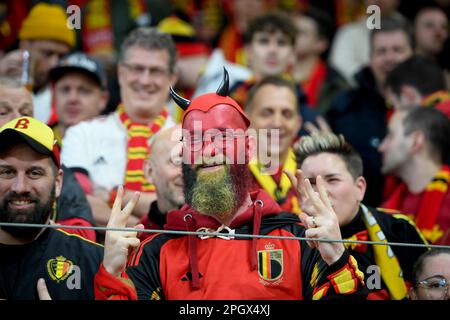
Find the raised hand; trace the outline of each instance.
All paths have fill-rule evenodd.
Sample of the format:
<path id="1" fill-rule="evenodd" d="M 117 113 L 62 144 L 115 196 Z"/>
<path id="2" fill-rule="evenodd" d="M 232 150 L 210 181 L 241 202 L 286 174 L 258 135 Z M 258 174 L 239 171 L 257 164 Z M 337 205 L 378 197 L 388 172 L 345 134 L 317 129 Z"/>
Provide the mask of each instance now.
<path id="1" fill-rule="evenodd" d="M 113 275 L 118 276 L 125 270 L 129 254 L 140 245 L 140 241 L 137 237 L 137 231 L 107 231 L 105 237 L 105 243 L 103 264 L 106 270 Z M 136 192 L 123 209 L 121 209 L 121 205 L 124 192 L 123 188 L 121 185 L 118 190 L 107 227 L 112 228 L 125 228 L 129 217 L 139 199 L 139 192 Z M 142 229 L 145 227 L 141 223 L 134 228 Z"/>
<path id="2" fill-rule="evenodd" d="M 330 127 L 326 121 L 322 116 L 318 116 L 316 119 L 317 124 L 318 126 L 315 125 L 311 122 L 307 121 L 304 125 L 306 131 L 310 134 L 317 133 L 317 132 L 326 133 L 331 133 L 332 131 Z"/>
<path id="3" fill-rule="evenodd" d="M 290 172 L 286 172 L 290 179 L 292 184 L 296 186 L 297 191 L 302 212 L 299 216 L 306 229 L 305 236 L 309 238 L 331 239 L 342 240 L 338 220 L 330 201 L 321 175 L 316 177 L 316 183 L 317 193 L 313 188 L 309 179 L 305 179 L 301 170 L 297 170 L 295 178 Z M 318 248 L 324 261 L 329 265 L 337 261 L 342 255 L 345 249 L 342 243 L 336 242 L 308 241 L 308 246 Z"/>
<path id="4" fill-rule="evenodd" d="M 10 52 L 4 56 L 0 59 L 0 76 L 9 77 L 16 77 L 20 76 L 22 72 L 23 56 L 23 51 L 21 50 L 15 50 Z"/>

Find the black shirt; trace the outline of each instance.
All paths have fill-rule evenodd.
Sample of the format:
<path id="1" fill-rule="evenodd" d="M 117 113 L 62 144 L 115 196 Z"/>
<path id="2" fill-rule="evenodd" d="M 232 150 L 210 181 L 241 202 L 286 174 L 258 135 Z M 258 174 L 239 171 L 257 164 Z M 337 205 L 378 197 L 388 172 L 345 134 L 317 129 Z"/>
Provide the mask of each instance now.
<path id="1" fill-rule="evenodd" d="M 46 229 L 34 242 L 23 245 L 10 245 L 0 244 L 0 299 L 21 300 L 38 299 L 37 288 L 37 280 L 44 277 L 50 296 L 55 300 L 65 299 L 74 300 L 94 299 L 93 280 L 103 258 L 103 247 L 76 235 L 71 235 L 57 229 Z"/>

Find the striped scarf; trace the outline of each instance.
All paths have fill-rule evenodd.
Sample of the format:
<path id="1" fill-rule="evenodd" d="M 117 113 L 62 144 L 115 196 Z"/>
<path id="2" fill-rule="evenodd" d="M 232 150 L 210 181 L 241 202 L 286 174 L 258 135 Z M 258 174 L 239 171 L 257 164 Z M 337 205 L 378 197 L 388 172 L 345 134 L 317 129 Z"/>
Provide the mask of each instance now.
<path id="1" fill-rule="evenodd" d="M 390 245 L 373 245 L 375 260 L 376 265 L 380 268 L 382 278 L 389 291 L 392 299 L 396 300 L 400 300 L 406 297 L 407 293 L 406 285 L 402 275 L 402 271 L 399 262 Z M 371 212 L 369 211 L 367 207 L 361 204 L 363 216 L 363 220 L 366 226 L 369 238 L 371 241 L 387 243 L 387 240 L 379 224 Z"/>
<path id="2" fill-rule="evenodd" d="M 260 186 L 282 207 L 282 209 L 298 214 L 301 212 L 299 205 L 297 196 L 295 192 L 289 192 L 293 190 L 289 177 L 283 171 L 288 171 L 295 175 L 297 169 L 297 165 L 295 159 L 295 155 L 291 147 L 288 156 L 283 167 L 279 184 L 275 180 L 272 175 L 261 173 L 262 164 L 258 161 L 256 159 L 251 161 L 248 166 L 251 172 Z"/>
<path id="3" fill-rule="evenodd" d="M 433 93 L 427 96 L 423 99 L 421 104 L 428 107 L 435 107 L 441 103 L 450 100 L 450 93 L 446 91 L 442 90 Z"/>
<path id="4" fill-rule="evenodd" d="M 168 111 L 166 106 L 162 111 L 154 120 L 152 123 L 148 124 L 133 123 L 125 112 L 122 104 L 120 104 L 117 110 L 119 118 L 124 126 L 126 127 L 128 135 L 128 141 L 127 162 L 125 176 L 124 187 L 125 189 L 145 192 L 155 192 L 155 186 L 149 183 L 145 178 L 143 169 L 144 163 L 148 156 L 150 151 L 148 144 L 148 139 L 161 129 L 163 127 L 168 117 Z"/>
<path id="5" fill-rule="evenodd" d="M 416 214 L 414 219 L 417 226 L 429 242 L 435 243 L 443 236 L 444 232 L 440 228 L 437 222 L 440 211 L 449 188 L 450 172 L 449 166 L 443 165 L 427 186 L 424 192 L 419 209 Z M 405 194 L 407 191 L 407 184 L 401 183 L 394 191 L 389 199 L 383 203 L 382 208 L 399 210 Z"/>

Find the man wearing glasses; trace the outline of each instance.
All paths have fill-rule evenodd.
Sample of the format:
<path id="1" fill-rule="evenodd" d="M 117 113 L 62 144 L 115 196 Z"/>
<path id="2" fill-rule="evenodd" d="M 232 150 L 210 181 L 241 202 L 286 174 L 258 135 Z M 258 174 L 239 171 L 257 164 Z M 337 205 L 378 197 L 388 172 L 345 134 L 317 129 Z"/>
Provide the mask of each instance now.
<path id="1" fill-rule="evenodd" d="M 254 138 L 246 133 L 251 122 L 236 101 L 228 96 L 228 77 L 226 72 L 223 84 L 215 93 L 204 94 L 189 101 L 171 91 L 175 102 L 185 110 L 182 120 L 183 137 L 182 156 L 183 183 L 186 204 L 178 210 L 169 211 L 164 228 L 171 231 L 195 231 L 205 233 L 198 235 L 181 235 L 155 234 L 140 244 L 136 231 L 116 232 L 106 231 L 104 260 L 94 280 L 96 299 L 188 300 L 315 299 L 338 297 L 364 298 L 363 276 L 354 259 L 341 243 L 319 243 L 299 241 L 285 241 L 279 238 L 258 239 L 257 235 L 284 235 L 311 236 L 315 238 L 340 239 L 338 221 L 319 178 L 317 194 L 298 170 L 296 178 L 291 175 L 292 184 L 297 186 L 305 208 L 301 218 L 305 225 L 300 225 L 299 217 L 290 213 L 283 214 L 277 203 L 262 189 L 254 191 L 249 186 L 250 173 L 247 166 L 255 143 Z M 131 211 L 138 201 L 139 193 L 121 210 L 123 189 L 119 188 L 108 226 L 113 228 L 126 226 Z M 211 235 L 211 231 L 221 232 L 216 237 Z M 241 234 L 253 235 L 251 240 Z"/>
<path id="2" fill-rule="evenodd" d="M 76 125 L 67 131 L 63 141 L 62 160 L 66 165 L 78 171 L 78 176 L 88 192 L 88 198 L 93 210 L 96 221 L 99 225 L 106 225 L 110 212 L 110 199 L 114 199 L 116 187 L 124 184 L 125 192 L 124 202 L 136 191 L 141 191 L 141 199 L 133 212 L 130 223 L 134 224 L 144 215 L 148 213 L 151 202 L 155 200 L 155 187 L 147 182 L 144 176 L 143 165 L 149 153 L 148 139 L 161 129 L 175 125 L 169 114 L 166 105 L 169 93 L 169 87 L 174 85 L 177 78 L 175 74 L 176 48 L 170 36 L 159 32 L 153 28 L 139 28 L 132 31 L 122 44 L 118 65 L 118 78 L 120 87 L 121 101 L 115 113 Z"/>

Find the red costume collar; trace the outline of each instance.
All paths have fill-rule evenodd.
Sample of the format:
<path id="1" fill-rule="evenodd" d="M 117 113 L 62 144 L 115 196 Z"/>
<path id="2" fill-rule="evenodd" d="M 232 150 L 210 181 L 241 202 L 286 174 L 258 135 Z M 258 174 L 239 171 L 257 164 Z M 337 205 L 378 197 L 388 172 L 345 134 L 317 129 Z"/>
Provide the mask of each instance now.
<path id="1" fill-rule="evenodd" d="M 168 213 L 166 223 L 163 229 L 170 230 L 176 230 L 185 231 L 189 229 L 186 224 L 185 217 L 188 213 L 192 216 L 196 229 L 203 227 L 216 229 L 222 224 L 212 217 L 199 213 L 192 208 L 185 204 L 180 210 L 173 210 Z M 262 201 L 263 205 L 261 209 L 261 217 L 268 215 L 272 215 L 280 213 L 282 210 L 279 206 L 266 191 L 260 189 L 250 193 L 253 204 L 247 210 L 232 221 L 229 227 L 232 228 L 237 228 L 249 222 L 253 219 L 255 204 L 257 200 Z"/>
<path id="2" fill-rule="evenodd" d="M 252 204 L 244 213 L 240 215 L 230 224 L 229 228 L 237 228 L 253 220 L 253 234 L 260 235 L 261 218 L 266 216 L 279 214 L 282 210 L 278 205 L 263 189 L 250 193 Z M 167 222 L 163 229 L 170 230 L 196 231 L 200 228 L 204 227 L 213 229 L 217 229 L 221 224 L 213 218 L 199 213 L 185 204 L 180 210 L 176 210 L 170 211 L 167 215 Z M 198 266 L 197 242 L 200 241 L 197 235 L 189 235 L 188 246 L 189 262 L 190 270 L 192 277 L 191 285 L 193 289 L 200 289 L 200 276 Z M 252 249 L 249 255 L 252 269 L 256 271 L 257 265 L 257 252 L 256 248 L 257 242 L 257 238 L 252 238 Z"/>

